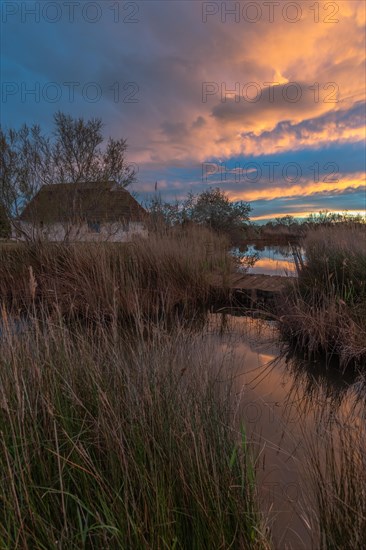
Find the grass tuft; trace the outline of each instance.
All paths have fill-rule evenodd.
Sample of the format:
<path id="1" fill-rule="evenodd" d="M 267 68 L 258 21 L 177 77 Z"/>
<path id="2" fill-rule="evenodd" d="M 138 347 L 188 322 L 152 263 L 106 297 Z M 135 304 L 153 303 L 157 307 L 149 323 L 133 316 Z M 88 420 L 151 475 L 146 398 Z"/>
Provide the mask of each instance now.
<path id="1" fill-rule="evenodd" d="M 343 368 L 351 363 L 366 366 L 366 227 L 361 226 L 339 227 L 335 226 L 310 230 L 304 241 L 305 260 L 297 262 L 298 278 L 289 285 L 288 292 L 280 308 L 281 316 L 281 326 L 284 336 L 310 357 L 320 354 L 338 358 Z"/>

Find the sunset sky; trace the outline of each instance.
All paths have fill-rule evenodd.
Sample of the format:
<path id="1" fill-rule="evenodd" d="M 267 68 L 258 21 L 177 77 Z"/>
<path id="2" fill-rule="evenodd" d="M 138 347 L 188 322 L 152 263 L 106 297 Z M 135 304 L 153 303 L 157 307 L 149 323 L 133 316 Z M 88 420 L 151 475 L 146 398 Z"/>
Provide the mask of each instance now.
<path id="1" fill-rule="evenodd" d="M 114 0 L 69 2 L 60 0 L 56 2 L 2 2 L 2 101 L 1 124 L 8 127 L 37 123 L 47 130 L 51 130 L 53 113 L 58 110 L 77 116 L 99 116 L 105 122 L 105 135 L 128 138 L 129 160 L 138 166 L 138 182 L 133 186 L 142 201 L 154 192 L 155 181 L 164 200 L 175 200 L 213 185 L 228 191 L 232 199 L 249 200 L 253 208 L 253 219 L 263 220 L 286 214 L 301 216 L 320 210 L 365 212 L 365 0 L 313 1 L 244 1 L 240 2 L 154 1 L 118 2 Z"/>

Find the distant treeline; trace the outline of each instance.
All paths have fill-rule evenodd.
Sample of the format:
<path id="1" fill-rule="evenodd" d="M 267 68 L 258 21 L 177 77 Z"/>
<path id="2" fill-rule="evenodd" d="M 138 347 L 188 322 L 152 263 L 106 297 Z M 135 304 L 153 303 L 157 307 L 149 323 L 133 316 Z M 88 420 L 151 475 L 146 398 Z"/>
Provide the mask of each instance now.
<path id="1" fill-rule="evenodd" d="M 304 219 L 296 219 L 294 216 L 288 215 L 276 218 L 272 221 L 270 221 L 263 225 L 259 225 L 252 223 L 248 225 L 246 233 L 246 239 L 298 239 L 306 236 L 309 230 L 318 227 L 331 227 L 336 225 L 349 226 L 356 226 L 366 224 L 366 216 L 359 215 L 353 215 L 347 212 L 341 213 L 335 213 L 324 210 L 317 213 L 313 213 Z"/>

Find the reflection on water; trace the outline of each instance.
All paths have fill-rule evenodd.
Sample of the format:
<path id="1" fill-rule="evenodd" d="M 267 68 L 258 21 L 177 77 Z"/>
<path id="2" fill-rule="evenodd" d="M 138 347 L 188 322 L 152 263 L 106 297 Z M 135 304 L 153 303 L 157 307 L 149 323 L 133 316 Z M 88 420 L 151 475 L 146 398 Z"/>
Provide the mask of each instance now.
<path id="1" fill-rule="evenodd" d="M 355 372 L 344 377 L 341 373 L 326 373 L 320 364 L 308 364 L 284 357 L 281 353 L 276 325 L 272 322 L 228 315 L 212 314 L 210 321 L 210 329 L 205 336 L 212 340 L 212 345 L 225 357 L 229 356 L 236 368 L 236 389 L 242 396 L 240 416 L 246 427 L 258 456 L 258 482 L 263 509 L 269 519 L 276 549 L 297 549 L 319 548 L 318 526 L 311 511 L 315 509 L 316 503 L 309 473 L 309 449 L 315 446 L 322 447 L 325 434 L 329 432 L 332 422 L 344 426 L 359 424 L 364 431 L 365 425 L 362 405 L 365 394 L 365 380 Z"/>
<path id="2" fill-rule="evenodd" d="M 253 244 L 251 245 L 246 245 L 243 247 L 237 247 L 232 250 L 232 254 L 237 258 L 243 268 L 246 268 L 248 264 L 248 257 L 253 258 L 253 265 L 248 268 L 248 273 L 256 274 L 260 274 L 288 276 L 296 276 L 295 264 L 292 250 L 290 246 L 280 246 L 276 245 L 266 246 L 261 246 L 258 244 Z"/>

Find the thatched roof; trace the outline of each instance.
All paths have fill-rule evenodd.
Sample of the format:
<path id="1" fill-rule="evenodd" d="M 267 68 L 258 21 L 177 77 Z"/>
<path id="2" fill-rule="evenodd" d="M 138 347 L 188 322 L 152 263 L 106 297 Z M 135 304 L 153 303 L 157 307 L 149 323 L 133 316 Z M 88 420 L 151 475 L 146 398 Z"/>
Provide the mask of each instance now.
<path id="1" fill-rule="evenodd" d="M 37 194 L 26 207 L 21 215 L 20 220 L 35 223 L 42 222 L 46 224 L 58 222 L 71 222 L 83 220 L 89 220 L 101 222 L 132 221 L 140 221 L 146 216 L 146 212 L 126 189 L 113 182 L 71 183 L 52 184 L 43 186 Z"/>

